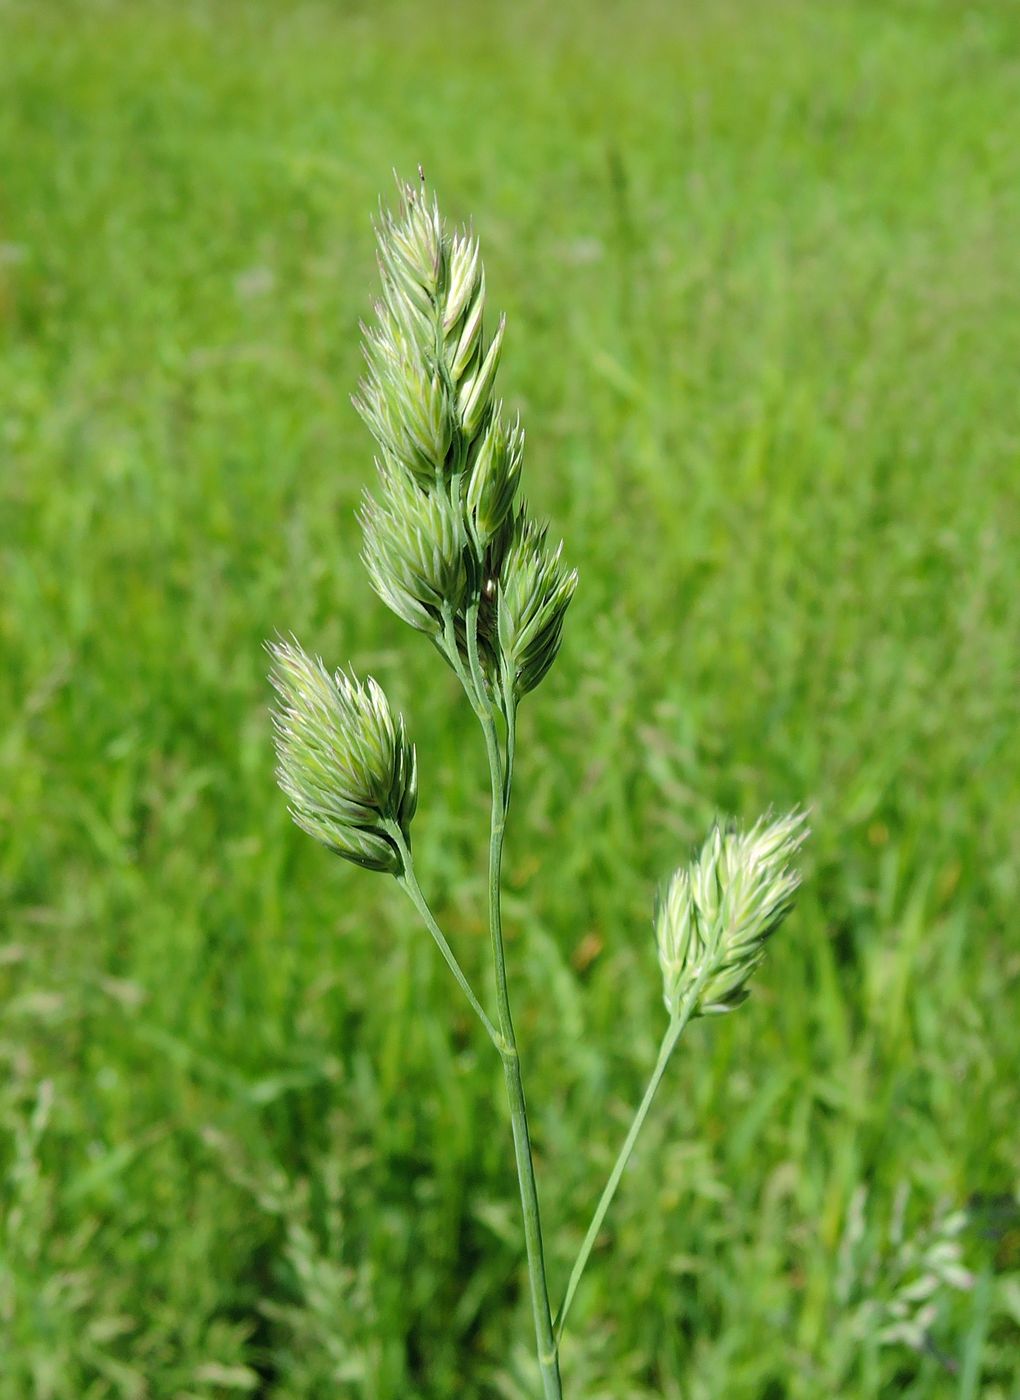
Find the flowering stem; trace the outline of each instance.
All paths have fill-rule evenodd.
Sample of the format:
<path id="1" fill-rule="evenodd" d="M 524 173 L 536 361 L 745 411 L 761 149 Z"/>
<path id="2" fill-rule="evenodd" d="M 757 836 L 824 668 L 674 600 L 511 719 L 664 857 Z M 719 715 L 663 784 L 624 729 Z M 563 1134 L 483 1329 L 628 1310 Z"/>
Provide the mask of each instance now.
<path id="1" fill-rule="evenodd" d="M 512 1020 L 502 935 L 500 885 L 503 842 L 510 794 L 515 712 L 513 705 L 506 706 L 507 758 L 505 766 L 500 753 L 493 704 L 489 698 L 478 654 L 477 637 L 477 602 L 467 612 L 467 643 L 472 681 L 478 701 L 476 708 L 483 728 L 490 771 L 492 797 L 489 860 L 489 918 L 497 997 L 497 1019 L 505 1048 L 501 1053 L 512 1126 L 516 1166 L 520 1190 L 537 1353 L 545 1400 L 561 1400 L 562 1391 L 546 1276 L 539 1205 L 520 1062 Z"/>
<path id="2" fill-rule="evenodd" d="M 520 1189 L 538 1356 L 546 1400 L 559 1400 L 562 1394 L 546 1279 L 538 1197 L 534 1170 L 521 1068 L 511 1015 L 501 927 L 500 882 L 502 850 L 506 816 L 502 769 L 497 748 L 495 726 L 491 718 L 485 728 L 492 784 L 492 813 L 489 867 L 489 903 L 490 929 L 496 978 L 498 1020 L 501 1034 L 507 1047 L 502 1056 L 512 1126 L 516 1163 Z"/>

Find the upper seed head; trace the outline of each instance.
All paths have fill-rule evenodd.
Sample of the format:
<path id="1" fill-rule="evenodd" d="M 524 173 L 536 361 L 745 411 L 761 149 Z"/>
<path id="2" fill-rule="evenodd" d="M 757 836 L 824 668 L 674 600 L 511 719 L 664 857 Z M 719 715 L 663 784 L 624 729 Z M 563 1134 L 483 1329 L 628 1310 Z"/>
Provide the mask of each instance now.
<path id="1" fill-rule="evenodd" d="M 379 261 L 383 285 L 374 327 L 365 331 L 367 372 L 355 404 L 380 447 L 380 495 L 367 500 L 361 514 L 365 537 L 364 557 L 375 588 L 391 608 L 446 649 L 450 617 L 461 654 L 466 644 L 468 610 L 477 606 L 480 655 L 490 676 L 497 665 L 511 675 L 517 697 L 538 685 L 555 656 L 577 575 L 544 548 L 545 532 L 527 521 L 522 508 L 514 518 L 523 458 L 523 435 L 517 422 L 508 428 L 492 398 L 506 329 L 503 317 L 488 343 L 484 333 L 485 277 L 477 240 L 468 233 L 450 234 L 423 189 L 405 186 L 397 215 L 383 214 L 378 225 Z"/>

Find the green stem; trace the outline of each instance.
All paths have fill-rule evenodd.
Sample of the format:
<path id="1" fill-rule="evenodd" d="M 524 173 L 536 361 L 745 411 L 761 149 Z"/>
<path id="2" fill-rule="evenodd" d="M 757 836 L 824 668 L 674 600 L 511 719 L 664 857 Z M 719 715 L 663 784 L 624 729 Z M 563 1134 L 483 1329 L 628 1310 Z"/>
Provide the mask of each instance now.
<path id="1" fill-rule="evenodd" d="M 564 1299 L 557 1316 L 555 1327 L 555 1346 L 559 1346 L 568 1313 L 579 1283 L 603 1223 L 664 1074 L 671 1055 L 696 1003 L 696 997 L 687 1001 L 683 1011 L 671 1021 L 663 1038 L 655 1067 L 648 1085 L 602 1195 L 570 1275 Z"/>
<path id="2" fill-rule="evenodd" d="M 502 1056 L 521 1199 L 537 1353 L 545 1400 L 562 1400 L 562 1389 L 547 1286 L 539 1206 L 522 1076 L 511 1012 L 502 933 L 500 888 L 503 841 L 511 786 L 515 717 L 512 707 L 507 711 L 508 752 L 505 770 L 501 759 L 492 703 L 488 696 L 477 647 L 477 623 L 478 607 L 476 602 L 467 613 L 467 642 L 472 681 L 476 691 L 489 764 L 492 794 L 489 863 L 489 921 L 496 986 L 498 1024 L 505 1046 Z"/>
<path id="3" fill-rule="evenodd" d="M 484 692 L 480 700 L 476 685 L 464 666 L 457 641 L 454 615 L 448 606 L 443 608 L 443 637 L 445 648 L 444 652 L 462 685 L 473 710 L 484 725 L 487 709 L 484 700 Z M 470 626 L 470 614 L 468 621 Z"/>
<path id="4" fill-rule="evenodd" d="M 507 727 L 507 739 L 506 768 L 504 784 L 504 805 L 509 806 L 510 791 L 514 768 L 516 741 L 516 700 L 513 681 L 504 664 L 501 664 L 501 684 L 503 708 Z"/>
<path id="5" fill-rule="evenodd" d="M 481 663 L 478 644 L 478 620 L 480 603 L 477 597 L 469 603 L 466 612 L 466 638 L 471 682 L 474 693 L 473 705 L 485 731 L 487 724 L 492 724 L 492 706 L 484 673 Z M 486 737 L 488 749 L 488 735 Z M 492 760 L 490 752 L 490 765 Z"/>
<path id="6" fill-rule="evenodd" d="M 501 926 L 500 885 L 502 850 L 506 813 L 503 791 L 503 779 L 496 741 L 495 725 L 490 718 L 485 728 L 492 781 L 492 819 L 490 839 L 489 884 L 490 930 L 496 978 L 498 1023 L 507 1048 L 503 1055 L 503 1066 L 511 1118 L 516 1162 L 521 1197 L 532 1304 L 539 1363 L 546 1400 L 559 1400 L 562 1394 L 545 1270 L 539 1206 L 520 1062 L 511 1015 Z"/>
<path id="7" fill-rule="evenodd" d="M 403 860 L 404 868 L 402 874 L 396 877 L 398 883 L 407 894 L 423 919 L 456 981 L 463 991 L 495 1047 L 502 1057 L 506 1047 L 505 1043 L 479 1002 L 445 937 L 438 925 L 417 880 L 410 851 L 399 828 L 395 828 L 395 838 Z"/>

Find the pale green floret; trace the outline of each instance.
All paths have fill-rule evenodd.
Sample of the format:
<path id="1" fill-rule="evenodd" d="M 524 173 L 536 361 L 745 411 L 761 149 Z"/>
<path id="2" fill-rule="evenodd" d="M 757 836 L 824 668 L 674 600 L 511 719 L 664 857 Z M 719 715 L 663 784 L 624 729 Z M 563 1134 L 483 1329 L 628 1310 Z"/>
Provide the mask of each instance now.
<path id="1" fill-rule="evenodd" d="M 561 559 L 562 544 L 552 554 L 545 548 L 546 527 L 539 527 L 522 515 L 500 569 L 496 610 L 498 644 L 503 662 L 511 678 L 515 695 L 520 697 L 534 689 L 544 677 L 556 656 L 560 643 L 564 618 L 576 586 L 577 571 L 568 570 Z"/>
<path id="2" fill-rule="evenodd" d="M 808 833 L 805 813 L 795 811 L 776 821 L 761 819 L 746 833 L 716 826 L 691 864 L 676 871 L 658 903 L 655 919 L 656 937 L 664 984 L 664 1001 L 672 1017 L 728 1011 L 747 998 L 747 982 L 764 955 L 764 943 L 791 909 L 801 875 L 790 864 Z"/>
<path id="3" fill-rule="evenodd" d="M 523 462 L 524 434 L 517 419 L 508 429 L 498 404 L 491 417 L 488 426 L 482 437 L 470 471 L 466 497 L 466 502 L 474 536 L 480 549 L 486 548 L 512 511 L 520 480 Z"/>
<path id="4" fill-rule="evenodd" d="M 396 825 L 407 843 L 418 796 L 415 749 L 407 740 L 402 717 L 393 715 L 383 692 L 371 676 L 363 682 L 339 670 L 331 676 L 320 659 L 311 659 L 295 641 L 267 644 L 273 662 L 270 679 L 281 701 L 273 716 L 278 761 L 277 780 L 290 801 L 294 822 L 335 852 L 367 868 L 399 874 L 404 864 L 387 826 Z"/>
<path id="5" fill-rule="evenodd" d="M 444 334 L 448 337 L 452 335 L 462 314 L 466 313 L 465 320 L 480 323 L 481 311 L 484 305 L 485 289 L 484 272 L 480 260 L 480 249 L 478 241 L 472 237 L 456 234 L 451 240 L 449 258 L 449 282 L 444 310 L 443 325 Z"/>
<path id="6" fill-rule="evenodd" d="M 462 319 L 456 302 L 447 304 L 443 318 L 444 349 L 452 381 L 457 385 L 479 360 L 482 341 L 482 332 L 485 303 L 485 284 L 484 271 L 480 268 L 474 285 L 468 289 L 469 295 Z M 457 313 L 451 319 L 451 312 Z"/>
<path id="7" fill-rule="evenodd" d="M 471 442 L 484 424 L 500 359 L 505 328 L 505 317 L 501 317 L 497 328 L 479 368 L 473 373 L 466 373 L 459 387 L 457 404 L 462 423 L 462 431 L 466 441 Z"/>

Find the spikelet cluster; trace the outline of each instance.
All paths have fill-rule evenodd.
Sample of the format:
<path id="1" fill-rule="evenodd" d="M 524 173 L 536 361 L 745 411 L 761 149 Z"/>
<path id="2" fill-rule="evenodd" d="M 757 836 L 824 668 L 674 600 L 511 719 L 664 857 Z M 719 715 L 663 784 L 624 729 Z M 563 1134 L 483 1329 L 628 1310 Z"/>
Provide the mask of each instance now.
<path id="1" fill-rule="evenodd" d="M 367 371 L 355 404 L 377 443 L 378 493 L 366 497 L 361 513 L 365 561 L 375 591 L 398 616 L 425 633 L 449 656 L 448 617 L 459 649 L 463 649 L 468 609 L 477 608 L 479 650 L 488 674 L 509 680 L 517 697 L 538 685 L 555 656 L 577 577 L 546 544 L 546 532 L 532 523 L 519 496 L 524 440 L 519 421 L 508 421 L 493 393 L 506 324 L 502 316 L 491 339 L 485 331 L 485 276 L 477 240 L 469 233 L 447 231 L 435 200 L 427 200 L 423 187 L 404 186 L 397 214 L 383 213 L 377 230 L 382 291 L 371 327 L 363 328 Z"/>
<path id="2" fill-rule="evenodd" d="M 296 642 L 280 641 L 267 646 L 272 658 L 271 680 L 280 700 L 273 714 L 278 762 L 277 776 L 298 825 L 335 852 L 364 867 L 400 875 L 404 865 L 386 823 L 396 824 L 407 843 L 417 800 L 416 751 L 407 740 L 402 717 L 393 714 L 382 690 L 370 676 L 364 682 L 339 670 L 331 675 L 320 660 L 310 658 Z"/>
<path id="3" fill-rule="evenodd" d="M 791 909 L 801 876 L 790 864 L 808 834 L 806 815 L 796 811 L 776 820 L 760 819 L 747 833 L 716 825 L 691 865 L 677 869 L 659 899 L 655 916 L 655 932 L 664 987 L 664 1001 L 671 1016 L 728 1011 L 747 998 L 747 982 L 764 955 L 764 943 Z"/>

